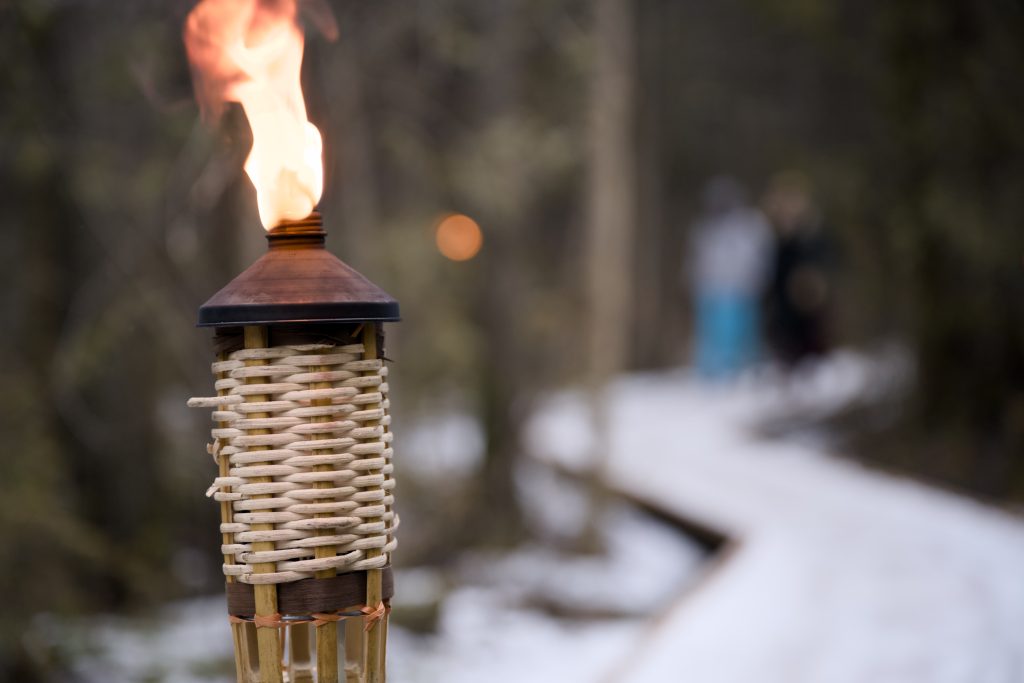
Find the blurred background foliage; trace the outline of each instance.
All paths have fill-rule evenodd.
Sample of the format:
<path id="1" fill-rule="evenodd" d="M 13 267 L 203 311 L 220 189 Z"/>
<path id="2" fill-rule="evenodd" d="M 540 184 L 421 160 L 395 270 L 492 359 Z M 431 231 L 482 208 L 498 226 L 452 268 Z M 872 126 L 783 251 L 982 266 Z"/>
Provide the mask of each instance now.
<path id="1" fill-rule="evenodd" d="M 453 411 L 475 415 L 483 428 L 483 459 L 461 495 L 434 499 L 412 477 L 402 482 L 407 512 L 403 554 L 408 561 L 431 561 L 453 544 L 514 541 L 524 535 L 511 474 L 531 400 L 547 388 L 586 380 L 588 372 L 672 366 L 685 361 L 690 322 L 681 268 L 683 247 L 706 178 L 724 170 L 744 180 L 758 194 L 780 169 L 798 169 L 810 179 L 842 261 L 831 336 L 843 346 L 895 341 L 909 349 L 916 370 L 910 391 L 879 413 L 845 415 L 846 450 L 873 462 L 1006 502 L 1024 501 L 1024 191 L 1024 11 L 1018 2 L 699 0 L 333 1 L 341 40 L 308 39 L 304 77 L 310 116 L 325 134 L 328 246 L 401 300 L 404 322 L 390 330 L 398 426 Z M 240 168 L 250 140 L 243 114 L 234 110 L 214 131 L 199 122 L 180 34 L 190 2 L 17 0 L 0 6 L 0 235 L 3 456 L 0 460 L 0 584 L 7 587 L 0 625 L 0 677 L 27 676 L 35 667 L 32 644 L 19 637 L 26 614 L 137 608 L 189 592 L 217 591 L 216 510 L 202 495 L 213 470 L 204 452 L 206 416 L 187 412 L 184 399 L 210 391 L 208 334 L 194 328 L 195 308 L 264 249 L 252 191 Z M 476 218 L 486 240 L 480 256 L 463 264 L 447 261 L 434 248 L 433 227 L 450 210 Z M 593 200 L 618 184 L 625 190 L 613 208 L 628 217 L 626 258 L 602 271 L 609 250 L 593 249 Z M 610 311 L 624 351 L 599 364 L 588 348 L 602 301 L 621 290 L 626 304 Z M 620 117 L 621 140 L 593 134 L 605 109 Z M 599 58 L 610 42 L 625 50 L 618 59 Z M 500 514 L 471 516 L 481 500 Z"/>

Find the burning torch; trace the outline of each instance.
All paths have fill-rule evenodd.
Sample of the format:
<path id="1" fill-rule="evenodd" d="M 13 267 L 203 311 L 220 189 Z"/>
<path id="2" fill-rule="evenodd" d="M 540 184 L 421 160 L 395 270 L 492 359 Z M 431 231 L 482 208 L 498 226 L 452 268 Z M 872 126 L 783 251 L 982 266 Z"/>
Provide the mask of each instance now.
<path id="1" fill-rule="evenodd" d="M 256 189 L 260 218 L 267 231 L 268 251 L 199 308 L 199 325 L 214 328 L 216 397 L 191 399 L 190 406 L 213 408 L 212 453 L 219 472 L 208 493 L 220 504 L 223 565 L 238 681 L 272 683 L 304 681 L 378 683 L 383 680 L 388 607 L 392 591 L 390 560 L 398 520 L 393 511 L 390 416 L 382 323 L 400 319 L 397 301 L 325 249 L 322 219 L 315 210 L 323 185 L 320 132 L 307 120 L 300 84 L 303 38 L 294 0 L 202 0 L 187 17 L 185 39 L 203 112 L 216 115 L 226 102 L 241 103 L 255 138 L 245 168 Z"/>

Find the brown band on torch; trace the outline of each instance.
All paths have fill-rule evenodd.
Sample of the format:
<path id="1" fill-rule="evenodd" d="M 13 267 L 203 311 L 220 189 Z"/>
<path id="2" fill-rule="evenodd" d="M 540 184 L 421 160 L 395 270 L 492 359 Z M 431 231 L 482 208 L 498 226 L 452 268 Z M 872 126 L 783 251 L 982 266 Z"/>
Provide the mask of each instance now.
<path id="1" fill-rule="evenodd" d="M 328 579 L 306 579 L 277 585 L 279 613 L 285 615 L 300 615 L 337 612 L 353 605 L 363 605 L 366 599 L 366 571 L 347 572 Z M 254 591 L 252 585 L 237 582 L 225 584 L 226 590 L 228 614 L 240 617 L 250 617 L 255 613 Z M 383 598 L 388 601 L 392 597 L 394 588 L 391 567 L 386 567 L 382 570 L 383 578 Z"/>

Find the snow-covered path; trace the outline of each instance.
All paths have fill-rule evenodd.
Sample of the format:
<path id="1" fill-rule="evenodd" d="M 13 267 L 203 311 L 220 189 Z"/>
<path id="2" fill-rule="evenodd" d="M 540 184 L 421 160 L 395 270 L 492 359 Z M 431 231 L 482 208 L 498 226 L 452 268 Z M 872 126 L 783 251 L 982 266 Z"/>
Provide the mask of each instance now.
<path id="1" fill-rule="evenodd" d="M 734 540 L 734 551 L 697 590 L 683 597 L 631 653 L 628 662 L 609 680 L 642 683 L 683 680 L 689 683 L 1011 683 L 1024 681 L 1024 521 L 999 511 L 907 480 L 889 477 L 825 455 L 809 444 L 759 440 L 747 427 L 780 398 L 765 390 L 709 391 L 680 374 L 623 377 L 610 390 L 610 414 L 614 415 L 606 479 L 613 488 L 721 531 Z M 533 426 L 534 451 L 569 468 L 582 466 L 589 436 L 582 399 L 571 392 L 554 398 Z"/>

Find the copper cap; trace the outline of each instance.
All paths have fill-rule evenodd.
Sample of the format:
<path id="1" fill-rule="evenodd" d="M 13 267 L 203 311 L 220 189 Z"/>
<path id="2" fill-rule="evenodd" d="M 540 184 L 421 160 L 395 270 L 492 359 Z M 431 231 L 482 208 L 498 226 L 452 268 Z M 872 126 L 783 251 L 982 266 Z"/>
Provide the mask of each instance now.
<path id="1" fill-rule="evenodd" d="M 320 214 L 315 212 L 304 220 L 284 222 L 268 232 L 269 251 L 230 282 L 199 308 L 198 325 L 219 327 L 303 322 L 318 323 L 383 322 L 399 320 L 399 306 L 397 301 L 358 272 L 338 259 L 325 248 L 325 235 Z"/>

